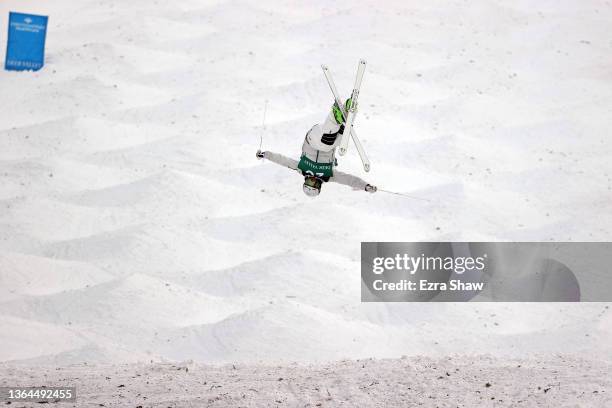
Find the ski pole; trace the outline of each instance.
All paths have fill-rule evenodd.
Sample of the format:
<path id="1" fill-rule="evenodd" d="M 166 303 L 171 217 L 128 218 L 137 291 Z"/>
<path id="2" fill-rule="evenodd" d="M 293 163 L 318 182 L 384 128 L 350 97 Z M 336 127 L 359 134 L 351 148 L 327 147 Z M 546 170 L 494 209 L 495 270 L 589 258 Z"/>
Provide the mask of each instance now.
<path id="1" fill-rule="evenodd" d="M 259 150 L 263 149 L 262 148 L 263 140 L 263 134 L 265 130 L 266 113 L 267 111 L 268 100 L 266 98 L 265 103 L 263 116 L 262 127 L 260 134 L 260 141 Z"/>
<path id="2" fill-rule="evenodd" d="M 396 192 L 391 191 L 379 188 L 376 190 L 379 191 L 387 193 L 401 196 L 406 197 L 412 199 L 424 201 L 429 202 L 431 202 L 431 200 L 424 198 L 417 197 L 402 193 Z"/>

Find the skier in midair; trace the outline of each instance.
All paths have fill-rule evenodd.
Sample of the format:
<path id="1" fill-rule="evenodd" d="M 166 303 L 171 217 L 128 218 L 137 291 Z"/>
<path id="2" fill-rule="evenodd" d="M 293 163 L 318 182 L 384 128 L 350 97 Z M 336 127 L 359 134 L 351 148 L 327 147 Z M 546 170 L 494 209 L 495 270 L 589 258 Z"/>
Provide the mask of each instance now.
<path id="1" fill-rule="evenodd" d="M 303 190 L 305 194 L 311 197 L 319 196 L 323 182 L 335 182 L 349 186 L 356 190 L 366 191 L 372 193 L 377 192 L 377 187 L 370 184 L 358 177 L 334 170 L 337 165 L 335 154 L 345 129 L 342 111 L 334 101 L 332 109 L 323 123 L 314 125 L 307 133 L 302 146 L 302 153 L 299 162 L 295 160 L 274 152 L 257 150 L 256 157 L 260 159 L 266 159 L 299 172 L 304 176 Z M 347 109 L 351 102 L 350 98 L 346 103 Z"/>

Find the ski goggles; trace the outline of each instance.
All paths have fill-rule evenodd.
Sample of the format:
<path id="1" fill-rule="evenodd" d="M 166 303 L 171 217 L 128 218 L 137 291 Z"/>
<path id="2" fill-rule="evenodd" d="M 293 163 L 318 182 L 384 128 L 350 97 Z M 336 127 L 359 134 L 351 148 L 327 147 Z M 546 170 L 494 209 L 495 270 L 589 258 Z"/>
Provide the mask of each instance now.
<path id="1" fill-rule="evenodd" d="M 306 177 L 304 181 L 304 185 L 308 186 L 313 188 L 320 189 L 322 182 L 322 180 L 316 177 L 311 177 L 313 176 L 309 177 Z"/>

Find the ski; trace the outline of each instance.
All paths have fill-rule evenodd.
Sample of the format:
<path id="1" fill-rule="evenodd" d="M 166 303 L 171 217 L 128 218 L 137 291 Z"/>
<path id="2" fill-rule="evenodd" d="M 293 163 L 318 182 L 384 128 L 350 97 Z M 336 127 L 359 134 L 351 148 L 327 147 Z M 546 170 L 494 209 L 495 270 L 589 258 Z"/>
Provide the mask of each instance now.
<path id="1" fill-rule="evenodd" d="M 370 162 L 360 141 L 356 135 L 354 129 L 351 129 L 351 135 L 360 157 L 362 161 L 363 167 L 365 172 L 369 172 L 370 170 Z"/>
<path id="2" fill-rule="evenodd" d="M 357 112 L 359 91 L 364 73 L 366 64 L 365 60 L 359 60 L 357 73 L 353 90 L 351 94 L 349 106 L 347 108 L 345 125 L 345 129 L 352 130 L 353 121 Z M 341 140 L 339 148 L 340 155 L 342 156 L 346 154 L 349 142 L 350 132 L 345 132 Z"/>
<path id="3" fill-rule="evenodd" d="M 370 167 L 370 162 L 360 141 L 352 124 L 347 134 L 346 127 L 345 128 L 344 135 L 346 136 L 347 144 L 349 135 L 351 136 L 361 159 L 365 171 L 369 173 Z M 346 119 L 347 113 L 343 102 L 333 80 L 329 68 L 325 65 L 321 65 L 323 71 L 336 103 L 339 107 L 342 113 L 346 124 Z M 365 61 L 361 60 L 359 67 L 365 69 Z M 358 71 L 359 88 L 361 84 L 361 79 L 359 76 L 359 69 Z M 361 73 L 361 77 L 363 76 L 363 70 Z"/>
<path id="4" fill-rule="evenodd" d="M 334 97 L 335 102 L 340 109 L 342 113 L 344 120 L 346 120 L 346 113 L 344 108 L 344 104 L 341 99 L 334 82 L 328 67 L 324 63 L 321 67 L 323 71 L 331 91 Z"/>

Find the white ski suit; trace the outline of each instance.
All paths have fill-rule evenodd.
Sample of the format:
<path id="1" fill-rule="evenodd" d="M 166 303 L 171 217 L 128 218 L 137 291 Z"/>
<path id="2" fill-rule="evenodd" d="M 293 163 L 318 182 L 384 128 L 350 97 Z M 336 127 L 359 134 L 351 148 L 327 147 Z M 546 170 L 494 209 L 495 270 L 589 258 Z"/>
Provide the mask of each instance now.
<path id="1" fill-rule="evenodd" d="M 323 124 L 315 124 L 307 133 L 302 148 L 302 155 L 315 162 L 327 164 L 334 163 L 335 159 L 335 149 L 340 143 L 344 126 L 339 126 L 331 112 L 327 117 Z"/>
<path id="2" fill-rule="evenodd" d="M 352 187 L 355 190 L 376 191 L 376 187 L 372 186 L 360 178 L 346 173 L 340 172 L 335 170 L 335 152 L 336 148 L 340 143 L 344 126 L 337 123 L 332 112 L 330 113 L 322 124 L 315 124 L 307 133 L 302 148 L 302 154 L 300 162 L 277 153 L 267 151 L 262 153 L 264 158 L 276 163 L 294 170 L 305 176 L 309 174 L 317 176 L 326 182 L 334 182 Z M 301 163 L 310 161 L 311 168 L 299 168 Z M 325 173 L 318 173 L 319 169 Z M 304 161 L 304 157 L 308 159 Z"/>

